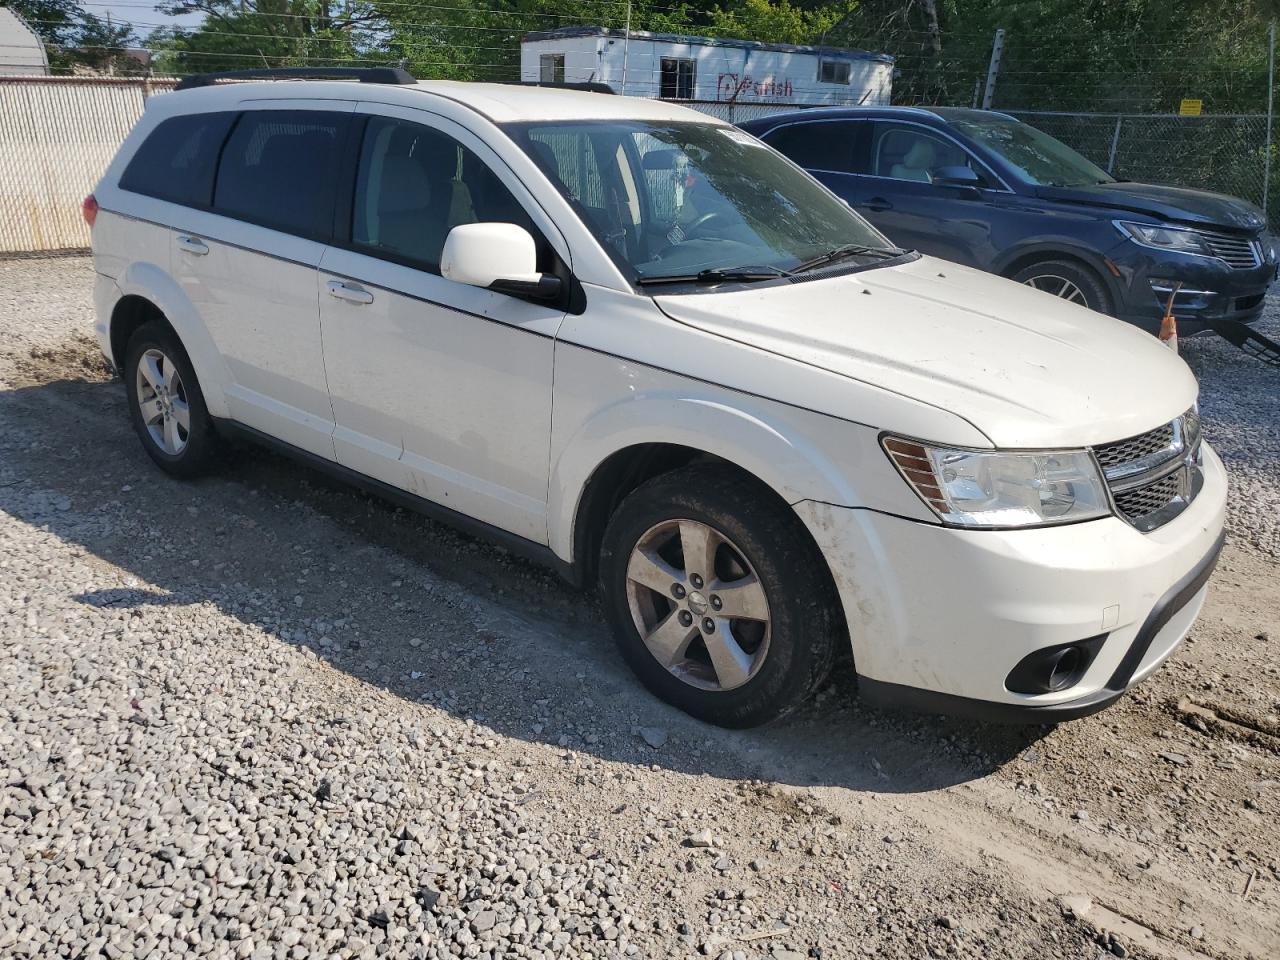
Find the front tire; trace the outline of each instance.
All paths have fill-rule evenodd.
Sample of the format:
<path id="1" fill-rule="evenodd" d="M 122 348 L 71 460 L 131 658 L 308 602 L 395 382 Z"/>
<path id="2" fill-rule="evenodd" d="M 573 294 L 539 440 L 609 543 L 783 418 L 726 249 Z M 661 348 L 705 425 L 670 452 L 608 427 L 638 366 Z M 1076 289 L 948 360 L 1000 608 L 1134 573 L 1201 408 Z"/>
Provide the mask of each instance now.
<path id="1" fill-rule="evenodd" d="M 1112 314 L 1113 310 L 1109 293 L 1102 279 L 1092 270 L 1081 264 L 1066 260 L 1049 260 L 1029 265 L 1016 273 L 1010 278 L 1015 281 L 1104 314 Z"/>
<path id="2" fill-rule="evenodd" d="M 140 326 L 128 340 L 124 376 L 132 424 L 147 454 L 164 471 L 178 478 L 190 478 L 207 472 L 216 454 L 218 442 L 195 372 L 180 341 L 166 324 L 153 321 Z"/>
<path id="3" fill-rule="evenodd" d="M 743 728 L 769 722 L 787 714 L 811 695 L 830 671 L 841 623 L 837 599 L 823 559 L 796 516 L 759 483 L 729 467 L 703 464 L 686 467 L 645 482 L 624 500 L 610 520 L 602 546 L 599 571 L 603 602 L 622 656 L 643 683 L 659 698 L 702 720 L 725 727 Z"/>

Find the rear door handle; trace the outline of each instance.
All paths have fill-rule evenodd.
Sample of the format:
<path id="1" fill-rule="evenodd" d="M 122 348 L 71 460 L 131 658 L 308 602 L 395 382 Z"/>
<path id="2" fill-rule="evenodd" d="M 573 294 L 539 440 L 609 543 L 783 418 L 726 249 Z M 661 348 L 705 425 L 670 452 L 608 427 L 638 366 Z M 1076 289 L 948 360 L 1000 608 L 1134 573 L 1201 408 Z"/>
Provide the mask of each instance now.
<path id="1" fill-rule="evenodd" d="M 881 197 L 874 197 L 866 202 L 865 207 L 869 210 L 877 212 L 893 209 L 892 203 Z"/>
<path id="2" fill-rule="evenodd" d="M 203 256 L 209 254 L 209 247 L 200 239 L 196 237 L 185 235 L 179 235 L 176 240 L 177 246 L 182 250 L 188 253 L 199 256 Z"/>
<path id="3" fill-rule="evenodd" d="M 372 303 L 374 299 L 373 294 L 358 284 L 350 281 L 330 280 L 327 284 L 329 294 L 338 299 L 360 305 Z"/>

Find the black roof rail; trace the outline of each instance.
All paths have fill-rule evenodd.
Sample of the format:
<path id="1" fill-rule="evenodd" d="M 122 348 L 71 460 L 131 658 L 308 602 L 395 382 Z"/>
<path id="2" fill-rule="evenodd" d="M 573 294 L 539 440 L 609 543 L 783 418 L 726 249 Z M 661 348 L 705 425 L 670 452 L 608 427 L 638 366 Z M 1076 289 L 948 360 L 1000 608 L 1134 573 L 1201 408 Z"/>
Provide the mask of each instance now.
<path id="1" fill-rule="evenodd" d="M 497 81 L 503 84 L 573 90 L 596 93 L 614 95 L 615 91 L 609 84 L 597 81 L 567 82 L 537 81 Z"/>
<path id="2" fill-rule="evenodd" d="M 405 70 L 392 67 L 296 67 L 253 69 L 207 73 L 186 77 L 179 82 L 174 89 L 181 90 L 215 85 L 222 80 L 293 79 L 330 79 L 355 80 L 364 83 L 395 85 L 415 84 L 417 80 Z"/>

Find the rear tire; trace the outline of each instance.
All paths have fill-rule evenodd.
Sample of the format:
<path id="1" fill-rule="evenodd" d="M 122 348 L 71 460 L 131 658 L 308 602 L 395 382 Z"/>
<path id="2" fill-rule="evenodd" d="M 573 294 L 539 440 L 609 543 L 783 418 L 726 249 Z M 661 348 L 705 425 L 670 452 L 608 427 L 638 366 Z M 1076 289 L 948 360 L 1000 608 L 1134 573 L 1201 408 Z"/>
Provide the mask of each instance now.
<path id="1" fill-rule="evenodd" d="M 756 481 L 729 467 L 703 464 L 685 467 L 645 482 L 623 501 L 609 522 L 602 545 L 599 572 L 603 604 L 623 658 L 651 693 L 705 722 L 732 728 L 752 727 L 782 717 L 808 698 L 829 674 L 842 621 L 825 561 L 794 514 Z"/>
<path id="2" fill-rule="evenodd" d="M 1091 269 L 1081 264 L 1066 260 L 1048 260 L 1029 265 L 1013 275 L 1010 279 L 1101 313 L 1112 314 L 1111 298 L 1103 280 Z"/>
<path id="3" fill-rule="evenodd" d="M 193 368 L 182 344 L 166 323 L 151 321 L 138 328 L 129 339 L 126 350 L 124 376 L 132 424 L 148 456 L 163 470 L 173 476 L 186 479 L 207 473 L 218 452 L 218 440 Z"/>

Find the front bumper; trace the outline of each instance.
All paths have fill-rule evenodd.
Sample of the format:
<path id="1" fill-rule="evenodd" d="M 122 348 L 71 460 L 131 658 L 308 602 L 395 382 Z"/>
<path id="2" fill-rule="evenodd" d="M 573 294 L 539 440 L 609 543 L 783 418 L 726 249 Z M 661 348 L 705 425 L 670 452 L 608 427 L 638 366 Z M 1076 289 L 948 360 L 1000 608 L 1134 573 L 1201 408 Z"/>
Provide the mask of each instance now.
<path id="1" fill-rule="evenodd" d="M 831 565 L 849 626 L 860 687 L 869 700 L 890 705 L 997 720 L 1036 723 L 1070 719 L 1098 711 L 1156 670 L 1181 642 L 1198 615 L 1223 537 L 1227 479 L 1219 457 L 1205 444 L 1205 484 L 1194 502 L 1178 518 L 1147 534 L 1114 517 L 1066 526 L 1004 531 L 957 530 L 868 511 L 805 502 L 796 506 Z M 1013 692 L 1004 682 L 1022 658 L 1049 647 L 1101 636 L 1104 640 L 1082 676 L 1068 688 L 1038 695 Z"/>
<path id="2" fill-rule="evenodd" d="M 1230 320 L 1243 323 L 1253 323 L 1263 311 L 1267 291 L 1276 274 L 1276 261 L 1269 244 L 1263 244 L 1262 264 L 1248 269 L 1233 269 L 1223 261 L 1201 256 L 1159 251 L 1127 241 L 1107 254 L 1120 272 L 1122 291 L 1116 312 L 1118 317 L 1157 334 L 1170 295 L 1178 282 L 1182 284 L 1174 298 L 1174 314 L 1178 322 L 1179 335 L 1184 336 L 1207 331 L 1212 320 Z"/>

